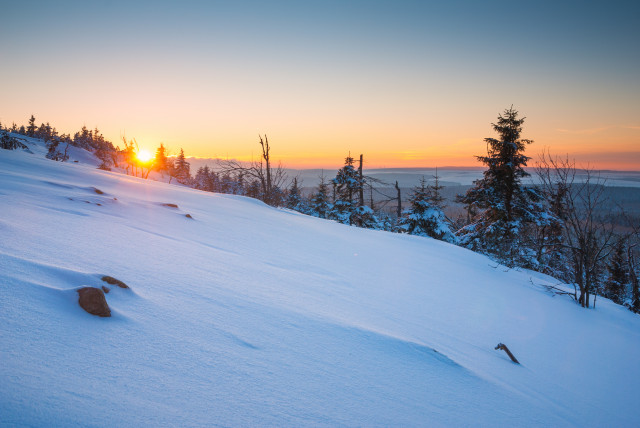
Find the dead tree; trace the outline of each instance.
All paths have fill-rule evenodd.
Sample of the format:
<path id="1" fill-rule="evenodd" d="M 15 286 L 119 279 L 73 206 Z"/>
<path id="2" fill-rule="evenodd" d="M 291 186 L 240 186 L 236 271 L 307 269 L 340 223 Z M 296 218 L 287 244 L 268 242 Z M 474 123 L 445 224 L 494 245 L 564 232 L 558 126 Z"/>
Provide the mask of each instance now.
<path id="1" fill-rule="evenodd" d="M 517 364 L 521 364 L 519 362 L 511 352 L 505 344 L 500 343 L 493 349 L 498 350 L 504 350 L 513 362 Z"/>
<path id="2" fill-rule="evenodd" d="M 397 192 L 397 217 L 399 220 L 402 214 L 402 207 L 401 190 L 399 186 L 397 179 L 395 183 L 395 188 Z"/>
<path id="3" fill-rule="evenodd" d="M 584 179 L 578 180 L 575 163 L 566 159 L 553 158 L 548 154 L 543 154 L 538 167 L 544 193 L 553 203 L 557 204 L 556 215 L 560 218 L 562 239 L 558 246 L 567 253 L 573 285 L 581 292 L 576 298 L 581 307 L 590 308 L 590 296 L 598 289 L 598 275 L 610 253 L 615 239 L 613 223 L 599 214 L 602 207 L 608 204 L 603 190 L 605 182 L 590 169 L 582 170 Z"/>
<path id="4" fill-rule="evenodd" d="M 363 167 L 363 154 L 360 154 L 358 171 L 360 183 L 359 188 L 359 206 L 362 207 L 364 206 L 364 188 Z"/>
<path id="5" fill-rule="evenodd" d="M 263 139 L 260 135 L 259 140 L 262 153 L 259 161 L 254 160 L 248 163 L 242 163 L 234 159 L 218 160 L 218 165 L 222 173 L 249 178 L 256 180 L 260 183 L 261 193 L 261 199 L 266 203 L 270 205 L 278 205 L 282 202 L 281 198 L 277 197 L 278 192 L 285 184 L 287 177 L 283 167 L 279 164 L 273 169 L 270 154 L 270 147 L 266 134 Z"/>

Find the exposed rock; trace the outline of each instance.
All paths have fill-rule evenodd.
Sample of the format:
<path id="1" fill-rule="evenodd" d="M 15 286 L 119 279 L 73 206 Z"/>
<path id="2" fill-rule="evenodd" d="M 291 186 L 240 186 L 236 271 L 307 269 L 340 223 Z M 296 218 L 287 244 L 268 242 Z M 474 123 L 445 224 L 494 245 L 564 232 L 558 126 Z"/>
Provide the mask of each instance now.
<path id="1" fill-rule="evenodd" d="M 111 312 L 106 300 L 105 295 L 101 289 L 93 287 L 84 287 L 77 290 L 79 297 L 79 304 L 84 310 L 93 315 L 96 315 L 102 317 L 111 317 Z"/>
<path id="2" fill-rule="evenodd" d="M 101 195 L 105 193 L 99 189 L 94 187 L 93 189 L 95 193 Z"/>
<path id="3" fill-rule="evenodd" d="M 172 208 L 178 208 L 178 205 L 177 204 L 169 203 L 163 203 L 162 206 L 164 206 Z"/>
<path id="4" fill-rule="evenodd" d="M 117 279 L 110 276 L 102 276 L 101 280 L 108 283 L 108 284 L 115 285 L 119 287 L 124 289 L 128 289 L 129 287 L 128 285 L 121 281 Z"/>
<path id="5" fill-rule="evenodd" d="M 104 286 L 101 287 L 105 294 L 108 294 L 110 290 L 108 287 Z"/>
<path id="6" fill-rule="evenodd" d="M 190 219 L 194 219 L 193 218 L 190 214 L 186 214 L 185 217 Z"/>

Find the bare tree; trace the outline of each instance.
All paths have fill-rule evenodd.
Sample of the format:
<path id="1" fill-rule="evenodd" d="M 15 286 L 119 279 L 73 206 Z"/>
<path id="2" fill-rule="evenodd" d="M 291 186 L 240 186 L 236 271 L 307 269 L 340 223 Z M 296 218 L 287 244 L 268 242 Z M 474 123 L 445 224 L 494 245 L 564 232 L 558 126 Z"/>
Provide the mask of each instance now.
<path id="1" fill-rule="evenodd" d="M 363 167 L 363 154 L 360 154 L 359 163 L 358 173 L 360 182 L 360 185 L 358 190 L 359 194 L 359 205 L 360 207 L 364 206 L 364 188 Z"/>
<path id="2" fill-rule="evenodd" d="M 625 238 L 627 254 L 628 276 L 628 280 L 631 287 L 628 305 L 628 307 L 632 312 L 640 313 L 640 281 L 638 277 L 638 270 L 640 270 L 640 261 L 638 257 L 638 248 L 640 248 L 640 225 L 637 221 L 633 221 L 629 216 L 625 215 L 631 232 Z"/>
<path id="3" fill-rule="evenodd" d="M 402 215 L 402 203 L 401 190 L 399 186 L 397 179 L 395 183 L 395 188 L 397 192 L 397 206 L 396 215 L 399 220 Z"/>
<path id="4" fill-rule="evenodd" d="M 218 160 L 218 165 L 222 172 L 256 180 L 260 183 L 261 189 L 261 198 L 265 203 L 276 206 L 282 204 L 281 191 L 286 182 L 287 176 L 280 162 L 276 168 L 272 167 L 270 148 L 267 136 L 265 134 L 264 139 L 259 135 L 259 142 L 262 152 L 259 162 L 254 160 L 248 163 L 242 163 L 234 159 Z"/>
<path id="5" fill-rule="evenodd" d="M 583 179 L 578 180 L 575 163 L 566 159 L 553 158 L 547 153 L 543 153 L 538 164 L 538 175 L 546 198 L 554 206 L 552 210 L 559 220 L 561 239 L 554 244 L 566 252 L 569 264 L 568 269 L 575 289 L 574 297 L 582 307 L 590 307 L 590 296 L 596 292 L 599 286 L 599 276 L 615 241 L 614 226 L 611 219 L 600 214 L 602 206 L 606 206 L 607 199 L 604 193 L 605 180 L 601 179 L 592 169 L 581 170 Z"/>

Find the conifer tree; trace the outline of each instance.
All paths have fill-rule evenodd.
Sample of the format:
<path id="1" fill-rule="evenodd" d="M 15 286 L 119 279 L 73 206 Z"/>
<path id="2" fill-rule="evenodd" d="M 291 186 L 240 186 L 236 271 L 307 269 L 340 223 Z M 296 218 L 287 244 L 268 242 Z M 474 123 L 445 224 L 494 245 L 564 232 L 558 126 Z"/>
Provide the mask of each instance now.
<path id="1" fill-rule="evenodd" d="M 442 210 L 445 208 L 445 199 L 442 195 L 442 190 L 445 188 L 440 183 L 438 171 L 437 166 L 436 168 L 434 177 L 434 185 L 427 185 L 429 196 L 429 202 L 434 206 Z"/>
<path id="2" fill-rule="evenodd" d="M 324 176 L 322 174 L 320 183 L 316 192 L 311 199 L 311 215 L 321 218 L 327 218 L 328 213 L 332 210 L 332 205 L 329 200 L 329 190 L 328 185 L 325 180 Z"/>
<path id="3" fill-rule="evenodd" d="M 616 245 L 607 267 L 608 275 L 604 289 L 604 296 L 619 304 L 623 304 L 625 292 L 627 281 L 626 262 L 624 259 L 624 254 L 626 249 L 624 241 L 620 240 Z"/>
<path id="4" fill-rule="evenodd" d="M 542 211 L 541 198 L 536 189 L 523 186 L 521 180 L 529 175 L 524 169 L 529 159 L 524 153 L 525 147 L 533 141 L 520 137 L 525 118 L 518 118 L 518 112 L 511 107 L 498 116 L 498 122 L 491 125 L 500 138 L 485 138 L 488 152 L 486 156 L 477 156 L 478 160 L 486 165 L 487 169 L 483 174 L 483 178 L 474 182 L 474 186 L 463 196 L 459 196 L 457 200 L 467 206 L 468 212 L 477 212 L 469 224 L 458 232 L 462 245 L 477 251 L 489 254 L 508 264 L 526 265 L 529 254 L 519 238 L 527 234 L 527 227 L 544 221 L 544 216 L 540 215 Z"/>
<path id="5" fill-rule="evenodd" d="M 37 129 L 37 127 L 35 124 L 35 118 L 33 114 L 32 114 L 29 120 L 29 122 L 26 131 L 26 135 L 30 137 L 34 137 L 36 133 Z"/>
<path id="6" fill-rule="evenodd" d="M 158 148 L 157 148 L 154 159 L 153 164 L 154 169 L 159 172 L 164 173 L 162 172 L 167 172 L 168 168 L 167 156 L 166 155 L 166 150 L 162 142 Z"/>
<path id="7" fill-rule="evenodd" d="M 631 245 L 627 248 L 628 254 L 627 259 L 629 268 L 628 272 L 629 276 L 629 281 L 631 284 L 631 298 L 628 306 L 630 310 L 636 313 L 640 313 L 640 282 L 636 264 L 636 254 L 634 251 L 635 245 L 631 246 Z"/>
<path id="8" fill-rule="evenodd" d="M 298 183 L 297 177 L 294 178 L 288 191 L 286 202 L 286 207 L 293 210 L 306 214 L 310 211 L 308 205 L 302 196 L 300 190 Z"/>
<path id="9" fill-rule="evenodd" d="M 11 136 L 5 131 L 0 130 L 0 148 L 8 150 L 14 150 L 19 148 L 23 149 L 27 149 L 27 146 L 21 142 L 15 137 Z"/>
<path id="10" fill-rule="evenodd" d="M 189 162 L 187 162 L 185 158 L 183 149 L 181 147 L 180 152 L 175 161 L 175 176 L 178 181 L 183 184 L 188 184 L 191 177 L 190 172 L 190 166 Z"/>
<path id="11" fill-rule="evenodd" d="M 455 237 L 452 232 L 450 223 L 440 208 L 436 203 L 442 203 L 438 192 L 433 192 L 426 184 L 424 177 L 420 181 L 420 185 L 414 188 L 413 195 L 409 198 L 410 207 L 399 220 L 399 227 L 407 233 L 415 235 L 426 236 L 449 242 L 455 242 Z"/>
<path id="12" fill-rule="evenodd" d="M 354 197 L 359 194 L 359 191 L 362 184 L 359 173 L 353 166 L 355 160 L 349 155 L 345 160 L 345 166 L 339 170 L 336 176 L 332 181 L 335 193 L 335 200 L 330 215 L 330 217 L 344 224 L 353 224 L 353 215 L 355 211 Z"/>

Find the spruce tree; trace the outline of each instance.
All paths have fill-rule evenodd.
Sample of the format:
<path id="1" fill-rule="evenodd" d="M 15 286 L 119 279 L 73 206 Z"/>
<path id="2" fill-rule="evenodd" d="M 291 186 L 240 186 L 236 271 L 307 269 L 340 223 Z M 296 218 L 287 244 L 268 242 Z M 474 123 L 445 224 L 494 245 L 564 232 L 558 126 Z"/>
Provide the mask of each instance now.
<path id="1" fill-rule="evenodd" d="M 14 150 L 19 148 L 23 149 L 27 149 L 27 146 L 21 142 L 15 137 L 9 135 L 8 132 L 0 130 L 0 148 L 8 150 Z"/>
<path id="2" fill-rule="evenodd" d="M 436 168 L 434 177 L 434 184 L 428 186 L 429 198 L 429 202 L 433 205 L 441 210 L 445 208 L 445 199 L 442 195 L 442 191 L 445 187 L 440 184 L 438 169 Z"/>
<path id="3" fill-rule="evenodd" d="M 311 199 L 311 215 L 321 218 L 327 218 L 328 214 L 332 208 L 332 205 L 329 200 L 329 188 L 325 180 L 324 175 L 322 175 L 320 183 L 316 192 Z"/>
<path id="4" fill-rule="evenodd" d="M 469 224 L 458 232 L 462 245 L 477 251 L 489 254 L 508 264 L 526 265 L 529 254 L 519 238 L 527 234 L 527 227 L 544 222 L 544 216 L 540 215 L 542 211 L 541 198 L 536 189 L 523 186 L 521 180 L 529 175 L 524 169 L 529 159 L 524 153 L 525 147 L 533 141 L 520 137 L 525 118 L 518 118 L 518 112 L 511 107 L 498 116 L 498 122 L 491 125 L 500 138 L 485 138 L 488 152 L 486 156 L 477 156 L 478 160 L 487 166 L 487 170 L 483 173 L 483 178 L 474 182 L 474 186 L 463 196 L 459 196 L 457 201 L 467 205 L 468 212 L 476 213 Z"/>
<path id="5" fill-rule="evenodd" d="M 625 244 L 623 240 L 620 240 L 615 247 L 611 258 L 607 266 L 608 276 L 605 284 L 604 293 L 605 296 L 618 304 L 622 304 L 624 300 L 626 285 L 628 281 L 626 266 L 626 262 L 624 258 L 625 249 Z"/>
<path id="6" fill-rule="evenodd" d="M 354 197 L 359 194 L 359 191 L 362 184 L 358 171 L 353 167 L 354 159 L 349 155 L 345 160 L 345 166 L 339 170 L 336 176 L 332 181 L 334 187 L 335 197 L 334 203 L 330 215 L 331 218 L 345 224 L 353 224 L 353 215 L 356 209 L 356 205 L 354 202 Z"/>
<path id="7" fill-rule="evenodd" d="M 180 153 L 177 157 L 175 163 L 175 176 L 178 181 L 183 184 L 188 184 L 191 177 L 190 172 L 190 164 L 186 161 L 183 149 L 181 147 Z"/>
<path id="8" fill-rule="evenodd" d="M 168 171 L 168 165 L 166 153 L 166 150 L 162 142 L 157 149 L 155 155 L 153 163 L 153 168 L 157 171 L 162 173 Z"/>
<path id="9" fill-rule="evenodd" d="M 449 242 L 455 242 L 455 237 L 452 233 L 450 223 L 440 208 L 437 204 L 442 202 L 437 193 L 432 192 L 423 176 L 420 181 L 420 185 L 415 188 L 412 195 L 409 200 L 410 204 L 410 208 L 404 212 L 399 221 L 399 225 L 400 229 L 410 234 L 430 237 Z"/>
<path id="10" fill-rule="evenodd" d="M 288 192 L 285 204 L 287 208 L 306 214 L 309 213 L 309 207 L 307 203 L 302 196 L 299 188 L 298 181 L 295 176 L 288 191 Z"/>
<path id="11" fill-rule="evenodd" d="M 636 313 L 640 313 L 640 282 L 637 268 L 635 260 L 635 256 L 634 247 L 636 246 L 628 247 L 628 264 L 629 268 L 628 272 L 629 276 L 629 281 L 631 284 L 631 298 L 628 306 L 630 310 Z"/>
<path id="12" fill-rule="evenodd" d="M 33 114 L 32 114 L 29 120 L 28 127 L 27 125 L 26 131 L 26 135 L 30 137 L 34 137 L 36 133 L 37 129 L 37 127 L 35 124 L 35 118 Z"/>

